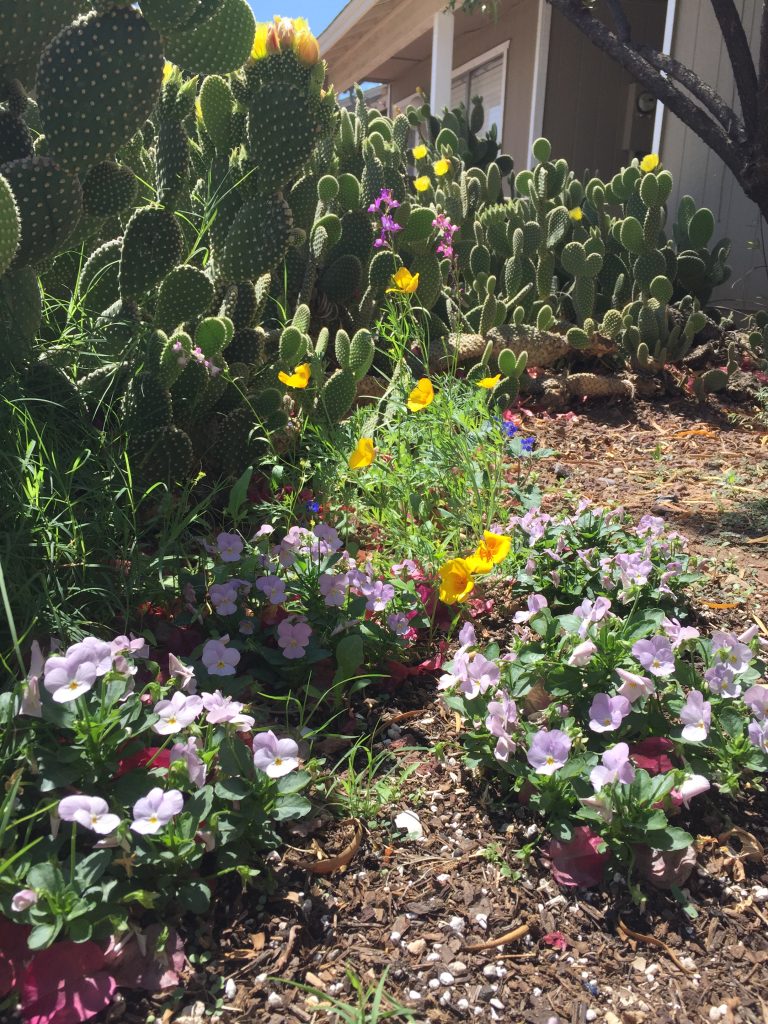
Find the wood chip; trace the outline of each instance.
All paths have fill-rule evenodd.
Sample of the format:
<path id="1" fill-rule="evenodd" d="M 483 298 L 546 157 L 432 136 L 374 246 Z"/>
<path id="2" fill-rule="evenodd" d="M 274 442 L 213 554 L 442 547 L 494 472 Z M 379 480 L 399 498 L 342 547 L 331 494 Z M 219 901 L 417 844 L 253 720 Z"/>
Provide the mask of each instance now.
<path id="1" fill-rule="evenodd" d="M 472 952 L 476 952 L 494 948 L 516 940 L 521 938 L 528 934 L 530 930 L 529 925 L 525 924 L 518 927 L 510 931 L 495 939 L 489 940 L 485 942 L 467 945 L 463 947 L 466 951 Z"/>
<path id="2" fill-rule="evenodd" d="M 631 930 L 619 917 L 618 924 L 618 931 L 626 938 L 651 945 L 664 950 L 678 969 L 687 974 L 695 973 L 690 969 L 686 967 L 680 960 L 676 953 L 666 943 L 652 935 L 648 935 Z"/>

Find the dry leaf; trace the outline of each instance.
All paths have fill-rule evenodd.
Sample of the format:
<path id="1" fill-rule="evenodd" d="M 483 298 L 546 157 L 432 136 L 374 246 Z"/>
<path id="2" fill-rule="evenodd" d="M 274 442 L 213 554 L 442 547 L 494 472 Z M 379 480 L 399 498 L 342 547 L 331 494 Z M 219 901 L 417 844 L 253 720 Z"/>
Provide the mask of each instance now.
<path id="1" fill-rule="evenodd" d="M 340 824 L 353 824 L 355 831 L 351 842 L 337 855 L 314 861 L 302 861 L 297 864 L 298 868 L 314 874 L 332 874 L 338 871 L 345 871 L 359 849 L 362 841 L 363 833 L 362 823 L 357 819 L 350 819 Z"/>

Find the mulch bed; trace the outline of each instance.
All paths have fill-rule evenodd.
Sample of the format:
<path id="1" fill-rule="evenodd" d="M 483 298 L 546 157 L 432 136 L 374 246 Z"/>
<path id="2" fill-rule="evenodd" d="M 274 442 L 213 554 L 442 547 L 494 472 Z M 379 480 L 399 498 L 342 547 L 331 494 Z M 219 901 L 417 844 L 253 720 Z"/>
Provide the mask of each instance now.
<path id="1" fill-rule="evenodd" d="M 322 820 L 288 834 L 270 897 L 219 892 L 214 922 L 189 942 L 215 954 L 208 965 L 188 979 L 181 1020 L 189 1024 L 210 1004 L 211 976 L 232 980 L 237 990 L 216 1013 L 225 1024 L 258 1020 L 263 1024 L 322 1023 L 338 1019 L 323 1009 L 323 992 L 351 1006 L 358 1002 L 346 969 L 373 985 L 388 971 L 386 991 L 413 1011 L 415 1021 L 587 1022 L 638 1024 L 644 1022 L 768 1024 L 768 870 L 765 860 L 744 860 L 744 848 L 726 851 L 716 837 L 738 825 L 768 849 L 768 797 L 750 789 L 737 801 L 699 799 L 695 821 L 681 822 L 703 840 L 699 862 L 685 889 L 699 916 L 690 920 L 669 895 L 652 889 L 643 912 L 634 906 L 619 878 L 600 891 L 562 890 L 554 883 L 536 839 L 540 829 L 527 807 L 501 804 L 491 786 L 462 768 L 455 719 L 439 702 L 432 677 L 403 683 L 386 704 L 361 708 L 396 767 L 417 766 L 373 828 Z M 722 407 L 681 402 L 584 407 L 576 417 L 532 418 L 525 428 L 558 455 L 541 466 L 540 483 L 550 511 L 575 497 L 663 516 L 689 537 L 692 551 L 703 558 L 710 577 L 695 593 L 695 613 L 705 626 L 766 622 L 768 519 L 760 520 L 768 476 L 766 431 L 757 424 L 733 425 Z M 347 867 L 325 876 L 306 869 L 320 852 L 345 858 L 360 841 Z M 392 822 L 402 809 L 418 815 L 424 836 L 409 840 Z M 130 1004 L 120 1019 L 146 1021 L 147 1004 Z M 157 1000 L 158 1019 L 171 1020 L 172 1012 Z M 285 982 L 310 985 L 316 993 L 302 991 Z"/>

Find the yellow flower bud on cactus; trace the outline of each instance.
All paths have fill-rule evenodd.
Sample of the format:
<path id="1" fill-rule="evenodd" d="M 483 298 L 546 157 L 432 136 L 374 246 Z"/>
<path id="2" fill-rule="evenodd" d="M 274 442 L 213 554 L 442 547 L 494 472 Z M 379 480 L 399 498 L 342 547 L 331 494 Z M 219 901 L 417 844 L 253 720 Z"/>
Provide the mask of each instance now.
<path id="1" fill-rule="evenodd" d="M 640 164 L 641 170 L 645 173 L 650 173 L 656 170 L 660 163 L 660 157 L 656 154 L 647 154 L 642 160 Z"/>
<path id="2" fill-rule="evenodd" d="M 569 210 L 569 216 L 572 221 L 579 223 L 583 218 L 583 212 L 580 207 L 576 207 Z"/>
<path id="3" fill-rule="evenodd" d="M 302 29 L 295 34 L 293 48 L 300 62 L 307 67 L 313 67 L 320 59 L 320 53 L 319 44 L 316 38 L 309 29 Z"/>

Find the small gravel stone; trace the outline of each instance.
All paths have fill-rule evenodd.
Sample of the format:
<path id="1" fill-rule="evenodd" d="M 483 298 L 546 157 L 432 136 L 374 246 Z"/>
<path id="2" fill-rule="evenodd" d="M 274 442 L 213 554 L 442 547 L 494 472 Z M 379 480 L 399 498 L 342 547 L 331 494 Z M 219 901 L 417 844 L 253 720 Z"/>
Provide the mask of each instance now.
<path id="1" fill-rule="evenodd" d="M 457 1009 L 462 1010 L 467 1010 L 469 1007 L 469 1003 L 466 998 L 462 998 L 457 1001 L 456 1005 Z"/>
<path id="2" fill-rule="evenodd" d="M 277 992 L 273 992 L 268 995 L 267 1000 L 267 1005 L 271 1007 L 275 1007 L 282 1006 L 283 1000 L 281 996 Z"/>
<path id="3" fill-rule="evenodd" d="M 413 955 L 418 956 L 422 954 L 426 948 L 426 940 L 421 938 L 412 941 L 407 944 L 406 948 L 409 953 Z"/>
<path id="4" fill-rule="evenodd" d="M 478 925 L 481 929 L 486 930 L 488 923 L 488 915 L 484 913 L 477 913 L 475 916 L 475 920 Z"/>
<path id="5" fill-rule="evenodd" d="M 449 1005 L 452 999 L 452 994 L 449 990 L 445 990 L 441 995 L 438 1002 L 442 1005 Z"/>
<path id="6" fill-rule="evenodd" d="M 390 935 L 390 941 L 397 944 L 400 943 L 402 937 L 400 931 L 392 931 Z"/>
<path id="7" fill-rule="evenodd" d="M 498 1010 L 502 1010 L 505 1008 L 505 1004 L 500 1000 L 495 997 L 489 1000 L 489 1004 L 494 1008 Z"/>
<path id="8" fill-rule="evenodd" d="M 408 1000 L 415 1002 L 421 1001 L 422 997 L 421 993 L 415 990 L 410 990 L 407 994 Z"/>
<path id="9" fill-rule="evenodd" d="M 596 1010 L 590 1008 L 586 1010 L 585 1015 L 585 1019 L 588 1021 L 595 1021 L 598 1015 Z"/>
<path id="10" fill-rule="evenodd" d="M 542 989 L 539 987 L 534 987 L 532 991 L 532 996 L 533 994 L 534 998 L 539 998 L 542 994 Z"/>
<path id="11" fill-rule="evenodd" d="M 454 976 L 451 972 L 447 971 L 442 971 L 439 975 L 439 980 L 441 984 L 445 986 L 449 986 L 453 984 L 454 980 Z"/>
<path id="12" fill-rule="evenodd" d="M 237 990 L 237 986 L 234 980 L 231 978 L 226 981 L 224 988 L 224 993 L 225 997 L 229 1002 L 235 998 Z"/>
<path id="13" fill-rule="evenodd" d="M 431 978 L 428 982 L 428 987 L 433 990 L 440 987 L 440 982 L 438 978 Z"/>
<path id="14" fill-rule="evenodd" d="M 448 926 L 450 929 L 459 933 L 463 933 L 465 929 L 466 925 L 465 919 L 459 916 L 454 916 L 449 919 Z"/>
<path id="15" fill-rule="evenodd" d="M 467 972 L 467 965 L 460 961 L 454 961 L 449 964 L 449 968 L 453 973 L 455 975 L 461 974 Z"/>

